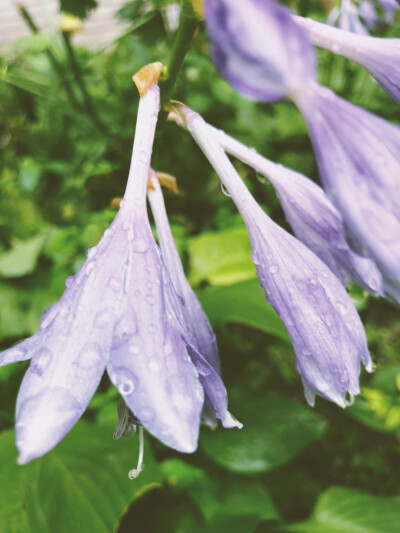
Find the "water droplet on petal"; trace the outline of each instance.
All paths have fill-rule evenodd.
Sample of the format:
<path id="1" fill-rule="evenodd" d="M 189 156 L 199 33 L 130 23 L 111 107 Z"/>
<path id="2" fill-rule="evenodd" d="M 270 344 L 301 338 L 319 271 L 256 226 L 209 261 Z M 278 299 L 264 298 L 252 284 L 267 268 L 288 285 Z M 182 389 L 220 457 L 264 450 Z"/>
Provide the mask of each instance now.
<path id="1" fill-rule="evenodd" d="M 142 163 L 147 164 L 149 161 L 149 156 L 146 151 L 142 150 L 139 155 L 139 158 Z"/>
<path id="2" fill-rule="evenodd" d="M 144 408 L 140 410 L 140 421 L 144 423 L 147 423 L 155 417 L 155 413 L 153 409 L 149 407 L 144 407 Z"/>
<path id="3" fill-rule="evenodd" d="M 52 323 L 55 318 L 57 315 L 59 310 L 59 306 L 58 304 L 54 304 L 45 311 L 42 316 L 40 320 L 40 329 L 44 329 L 45 328 Z"/>
<path id="4" fill-rule="evenodd" d="M 202 376 L 207 376 L 210 374 L 211 370 L 209 367 L 200 363 L 196 363 L 195 367 L 198 373 Z"/>
<path id="5" fill-rule="evenodd" d="M 151 294 L 147 294 L 149 295 L 146 295 L 145 300 L 149 305 L 154 305 L 154 304 L 156 300 L 155 296 Z"/>
<path id="6" fill-rule="evenodd" d="M 276 274 L 279 270 L 279 266 L 276 264 L 272 265 L 269 269 L 269 272 L 272 274 Z"/>
<path id="7" fill-rule="evenodd" d="M 120 279 L 115 277 L 111 277 L 108 282 L 108 286 L 113 290 L 116 292 L 120 292 L 122 289 L 122 283 Z"/>
<path id="8" fill-rule="evenodd" d="M 85 345 L 81 351 L 78 363 L 79 367 L 85 370 L 92 369 L 98 365 L 103 363 L 103 359 L 101 349 L 99 344 L 93 342 Z"/>
<path id="9" fill-rule="evenodd" d="M 128 349 L 129 353 L 133 354 L 134 355 L 138 355 L 140 353 L 140 349 L 139 346 L 133 344 L 131 345 L 130 345 Z"/>
<path id="10" fill-rule="evenodd" d="M 301 351 L 302 355 L 306 356 L 307 357 L 311 356 L 311 351 L 309 349 L 305 348 L 304 347 Z"/>
<path id="11" fill-rule="evenodd" d="M 224 184 L 222 182 L 221 184 L 221 190 L 224 195 L 228 197 L 232 197 L 231 196 L 229 192 L 226 188 Z"/>
<path id="12" fill-rule="evenodd" d="M 94 326 L 98 328 L 104 328 L 112 323 L 114 316 L 114 309 L 110 307 L 108 307 L 97 313 L 94 320 Z"/>
<path id="13" fill-rule="evenodd" d="M 71 275 L 73 276 L 69 276 L 65 281 L 65 285 L 67 289 L 71 288 L 73 286 L 74 282 L 74 280 L 75 276 Z"/>
<path id="14" fill-rule="evenodd" d="M 35 355 L 33 358 L 29 368 L 31 372 L 41 376 L 48 366 L 52 357 L 52 352 L 48 348 L 42 347 Z"/>
<path id="15" fill-rule="evenodd" d="M 87 250 L 87 254 L 86 254 L 88 259 L 94 258 L 93 257 L 96 253 L 96 247 L 92 247 Z"/>
<path id="16" fill-rule="evenodd" d="M 153 357 L 154 358 L 149 359 L 147 363 L 147 366 L 149 370 L 152 374 L 156 374 L 160 372 L 161 370 L 161 364 L 159 360 L 157 358 Z"/>
<path id="17" fill-rule="evenodd" d="M 129 396 L 137 389 L 138 381 L 136 377 L 130 370 L 125 367 L 121 367 L 114 368 L 111 374 L 111 378 L 118 390 L 123 396 Z"/>
<path id="18" fill-rule="evenodd" d="M 137 240 L 133 241 L 132 248 L 134 252 L 139 253 L 144 253 L 147 251 L 148 247 L 149 244 L 147 240 L 143 239 L 135 239 Z"/>
<path id="19" fill-rule="evenodd" d="M 338 310 L 341 315 L 344 316 L 347 314 L 347 310 L 345 305 L 341 302 L 338 302 L 337 305 Z"/>

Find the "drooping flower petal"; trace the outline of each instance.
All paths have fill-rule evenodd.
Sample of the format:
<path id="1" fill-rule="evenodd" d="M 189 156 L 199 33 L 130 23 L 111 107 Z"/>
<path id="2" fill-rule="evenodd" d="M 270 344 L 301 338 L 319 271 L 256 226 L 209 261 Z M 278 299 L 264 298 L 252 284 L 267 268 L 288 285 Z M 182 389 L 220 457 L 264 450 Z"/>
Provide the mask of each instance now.
<path id="1" fill-rule="evenodd" d="M 131 222 L 127 229 L 125 241 L 128 264 L 123 284 L 125 294 L 113 334 L 110 358 L 107 367 L 110 378 L 123 396 L 126 403 L 133 413 L 150 432 L 168 445 L 180 451 L 191 452 L 196 449 L 204 395 L 195 366 L 189 357 L 175 310 L 180 307 L 179 298 L 174 289 L 151 231 L 146 208 L 146 196 L 154 131 L 159 105 L 159 88 L 153 84 L 140 101 L 137 126 L 130 172 L 123 208 L 130 212 Z"/>
<path id="2" fill-rule="evenodd" d="M 317 159 L 322 181 L 329 195 L 342 215 L 352 243 L 357 243 L 360 251 L 373 259 L 382 273 L 385 291 L 400 303 L 400 164 L 399 160 L 400 148 L 400 128 L 340 99 L 327 89 L 316 86 L 310 98 L 297 102 L 307 121 Z"/>
<path id="3" fill-rule="evenodd" d="M 220 366 L 215 335 L 198 299 L 186 278 L 183 268 L 173 237 L 169 224 L 162 193 L 156 174 L 153 171 L 151 179 L 154 189 L 147 191 L 156 225 L 158 238 L 160 243 L 162 254 L 176 291 L 182 299 L 182 304 L 179 314 L 184 325 L 185 338 L 188 344 L 188 352 L 199 373 L 199 377 L 215 414 L 209 413 L 209 404 L 205 405 L 206 411 L 204 415 L 211 425 L 215 425 L 214 420 L 215 415 L 220 419 L 225 427 L 241 427 L 241 424 L 234 419 L 227 410 L 227 393 L 224 385 L 220 377 Z"/>
<path id="4" fill-rule="evenodd" d="M 314 45 L 322 47 L 348 58 L 364 67 L 376 80 L 382 88 L 396 100 L 400 103 L 400 39 L 392 38 L 380 38 L 364 35 L 360 35 L 332 27 L 315 21 L 311 19 L 296 16 L 294 18 L 299 25 L 307 30 L 311 40 Z"/>
<path id="5" fill-rule="evenodd" d="M 278 100 L 298 91 L 303 91 L 314 76 L 315 62 L 314 52 L 305 34 L 293 21 L 288 10 L 270 0 L 243 0 L 234 2 L 230 0 L 205 0 L 205 12 L 207 29 L 211 40 L 213 61 L 221 73 L 235 88 L 240 93 L 248 98 L 264 101 Z"/>
<path id="6" fill-rule="evenodd" d="M 309 402 L 313 403 L 315 393 L 342 406 L 346 405 L 346 393 L 356 394 L 360 391 L 358 382 L 361 360 L 369 371 L 372 366 L 362 324 L 352 301 L 338 279 L 318 257 L 299 241 L 280 228 L 262 211 L 241 180 L 210 129 L 200 116 L 184 106 L 179 106 L 178 110 L 184 118 L 188 129 L 211 163 L 235 202 L 245 221 L 252 244 L 252 255 L 267 301 L 271 303 L 287 327 L 297 356 L 296 366 L 302 377 Z"/>
<path id="7" fill-rule="evenodd" d="M 331 202 L 321 187 L 301 174 L 270 161 L 220 130 L 212 129 L 223 149 L 249 165 L 269 179 L 276 189 L 286 216 L 297 238 L 309 247 L 319 258 L 323 260 L 344 284 L 354 281 L 376 295 L 382 295 L 382 281 L 380 273 L 376 266 L 370 259 L 360 256 L 352 250 L 346 240 L 345 231 L 341 214 Z"/>

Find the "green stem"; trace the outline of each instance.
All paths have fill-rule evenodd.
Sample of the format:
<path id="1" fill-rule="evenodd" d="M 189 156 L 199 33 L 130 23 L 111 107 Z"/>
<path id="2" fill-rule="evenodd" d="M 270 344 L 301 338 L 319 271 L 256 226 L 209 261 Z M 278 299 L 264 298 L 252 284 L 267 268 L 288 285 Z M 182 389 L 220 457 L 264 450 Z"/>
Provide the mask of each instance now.
<path id="1" fill-rule="evenodd" d="M 183 0 L 181 16 L 176 38 L 172 49 L 169 62 L 167 67 L 166 78 L 160 82 L 162 104 L 166 103 L 171 97 L 182 63 L 191 43 L 194 34 L 198 26 L 199 20 L 195 13 L 190 0 Z"/>
<path id="2" fill-rule="evenodd" d="M 106 128 L 100 119 L 94 106 L 93 101 L 87 89 L 81 68 L 76 58 L 71 41 L 69 32 L 62 32 L 63 39 L 67 53 L 71 67 L 73 73 L 76 81 L 81 91 L 84 101 L 84 103 L 94 123 L 99 129 L 100 131 L 105 132 Z"/>
<path id="3" fill-rule="evenodd" d="M 65 90 L 68 98 L 70 102 L 75 108 L 80 109 L 81 105 L 75 95 L 71 86 L 68 79 L 64 76 L 64 67 L 58 60 L 53 52 L 50 48 L 47 48 L 46 51 L 49 60 L 60 79 Z M 24 20 L 27 25 L 34 34 L 41 32 L 28 10 L 22 3 L 18 5 L 20 15 Z"/>

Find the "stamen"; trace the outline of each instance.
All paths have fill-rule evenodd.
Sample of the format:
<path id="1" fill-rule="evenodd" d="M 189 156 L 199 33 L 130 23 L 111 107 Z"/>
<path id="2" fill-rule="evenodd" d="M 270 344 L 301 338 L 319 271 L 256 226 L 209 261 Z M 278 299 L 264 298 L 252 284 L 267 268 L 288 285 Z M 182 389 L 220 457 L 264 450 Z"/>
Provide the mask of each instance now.
<path id="1" fill-rule="evenodd" d="M 143 469 L 144 444 L 144 437 L 143 426 L 139 426 L 139 452 L 138 463 L 136 468 L 129 471 L 128 476 L 131 480 L 136 479 L 139 475 Z"/>

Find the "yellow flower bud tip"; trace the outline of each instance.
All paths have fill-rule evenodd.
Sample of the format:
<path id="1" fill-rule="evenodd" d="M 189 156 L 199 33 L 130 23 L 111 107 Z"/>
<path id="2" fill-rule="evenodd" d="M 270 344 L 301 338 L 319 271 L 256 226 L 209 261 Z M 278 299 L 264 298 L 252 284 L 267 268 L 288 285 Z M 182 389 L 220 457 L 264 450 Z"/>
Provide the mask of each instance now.
<path id="1" fill-rule="evenodd" d="M 162 186 L 170 190 L 173 194 L 177 195 L 179 194 L 179 190 L 177 185 L 177 181 L 175 177 L 167 173 L 160 172 L 156 172 L 158 180 L 161 186 Z"/>
<path id="2" fill-rule="evenodd" d="M 72 15 L 66 14 L 64 14 L 61 19 L 59 23 L 59 30 L 64 33 L 74 33 L 78 32 L 82 30 L 82 22 L 79 18 Z"/>
<path id="3" fill-rule="evenodd" d="M 204 19 L 204 4 L 203 0 L 192 0 L 192 3 L 193 9 L 196 15 L 202 20 Z"/>
<path id="4" fill-rule="evenodd" d="M 120 205 L 122 198 L 118 197 L 116 197 L 112 199 L 110 203 L 110 208 L 113 209 L 117 209 L 121 206 Z"/>
<path id="5" fill-rule="evenodd" d="M 153 184 L 151 179 L 152 171 L 150 171 L 149 174 L 148 179 L 147 190 L 155 190 L 155 188 Z"/>
<path id="6" fill-rule="evenodd" d="M 132 78 L 138 90 L 140 97 L 144 96 L 150 86 L 152 85 L 159 79 L 163 72 L 164 68 L 161 62 L 154 62 L 156 63 L 151 63 L 143 67 L 137 72 L 132 76 Z"/>

